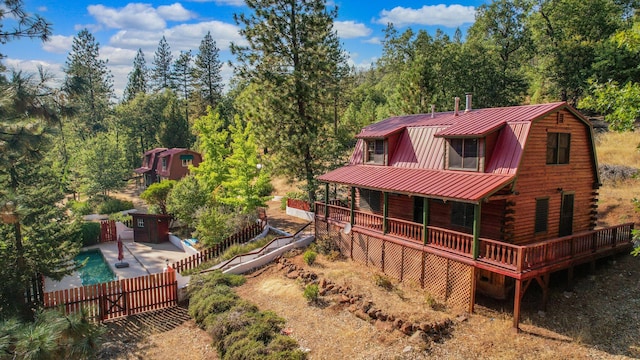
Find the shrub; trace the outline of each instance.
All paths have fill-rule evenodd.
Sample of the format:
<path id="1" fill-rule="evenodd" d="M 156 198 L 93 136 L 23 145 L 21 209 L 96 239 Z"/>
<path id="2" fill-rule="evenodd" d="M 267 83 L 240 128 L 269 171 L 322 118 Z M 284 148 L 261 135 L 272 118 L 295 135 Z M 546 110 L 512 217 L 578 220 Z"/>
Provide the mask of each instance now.
<path id="1" fill-rule="evenodd" d="M 319 289 L 317 284 L 310 284 L 305 287 L 303 295 L 307 301 L 311 302 L 315 302 L 318 300 L 319 294 Z"/>
<path id="2" fill-rule="evenodd" d="M 132 216 L 129 214 L 117 212 L 117 213 L 110 214 L 108 218 L 110 220 L 118 221 L 124 223 L 125 223 L 132 220 Z"/>
<path id="3" fill-rule="evenodd" d="M 83 216 L 91 214 L 93 210 L 90 204 L 87 202 L 78 201 L 74 200 L 70 200 L 68 203 L 68 207 L 74 215 L 81 216 Z"/>
<path id="4" fill-rule="evenodd" d="M 103 202 L 99 204 L 97 208 L 97 212 L 101 214 L 110 214 L 126 210 L 133 209 L 134 207 L 132 202 L 113 198 L 108 198 Z"/>
<path id="5" fill-rule="evenodd" d="M 315 242 L 315 246 L 318 252 L 324 255 L 332 255 L 336 258 L 335 253 L 340 253 L 340 249 L 336 242 L 337 241 L 332 240 L 329 236 L 317 236 Z"/>
<path id="6" fill-rule="evenodd" d="M 100 241 L 99 240 L 101 229 L 100 224 L 96 222 L 81 222 L 82 246 L 88 246 L 96 244 Z"/>
<path id="7" fill-rule="evenodd" d="M 303 254 L 303 258 L 304 262 L 308 265 L 311 265 L 315 262 L 317 255 L 316 251 L 308 250 Z"/>
<path id="8" fill-rule="evenodd" d="M 308 201 L 308 196 L 305 192 L 301 192 L 300 191 L 296 192 L 290 192 L 286 193 L 286 195 L 282 197 L 280 206 L 281 210 L 286 210 L 287 202 L 288 199 L 292 199 L 303 200 Z"/>
<path id="9" fill-rule="evenodd" d="M 383 275 L 379 274 L 375 274 L 374 277 L 374 283 L 378 286 L 388 291 L 393 290 L 394 286 L 389 278 Z"/>

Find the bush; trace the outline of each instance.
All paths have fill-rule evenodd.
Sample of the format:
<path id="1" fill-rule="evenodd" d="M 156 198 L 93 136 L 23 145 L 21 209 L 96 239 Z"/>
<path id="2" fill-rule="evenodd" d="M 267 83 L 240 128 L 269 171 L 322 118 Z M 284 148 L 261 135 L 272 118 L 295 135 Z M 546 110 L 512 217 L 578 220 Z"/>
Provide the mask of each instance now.
<path id="1" fill-rule="evenodd" d="M 317 284 L 310 284 L 305 287 L 303 295 L 307 301 L 311 302 L 315 302 L 318 300 L 319 294 L 319 289 Z"/>
<path id="2" fill-rule="evenodd" d="M 392 290 L 394 287 L 391 281 L 388 277 L 379 274 L 375 274 L 374 277 L 374 283 L 378 286 L 388 291 Z"/>
<path id="3" fill-rule="evenodd" d="M 83 202 L 74 200 L 69 200 L 68 205 L 68 207 L 74 215 L 81 216 L 83 216 L 91 214 L 93 210 L 91 205 L 87 202 Z"/>
<path id="4" fill-rule="evenodd" d="M 112 198 L 108 198 L 103 202 L 98 205 L 97 210 L 98 214 L 110 214 L 126 210 L 129 210 L 134 208 L 133 202 Z"/>
<path id="5" fill-rule="evenodd" d="M 213 338 L 213 342 L 221 359 L 306 359 L 306 354 L 298 349 L 297 341 L 279 334 L 286 321 L 270 311 L 259 311 L 256 306 L 238 297 L 230 287 L 241 285 L 245 281 L 244 277 L 237 275 L 226 275 L 219 271 L 211 273 L 192 277 L 189 285 L 190 290 L 189 313 L 201 327 L 206 328 Z"/>
<path id="6" fill-rule="evenodd" d="M 308 201 L 308 196 L 305 192 L 301 192 L 297 191 L 299 192 L 289 192 L 284 196 L 282 197 L 280 206 L 281 210 L 286 210 L 287 202 L 288 199 L 292 199 L 303 200 Z"/>
<path id="7" fill-rule="evenodd" d="M 311 265 L 315 262 L 317 255 L 316 251 L 308 250 L 303 254 L 303 258 L 304 262 L 308 265 Z"/>
<path id="8" fill-rule="evenodd" d="M 81 222 L 82 246 L 88 246 L 98 244 L 101 230 L 100 224 L 96 222 Z"/>

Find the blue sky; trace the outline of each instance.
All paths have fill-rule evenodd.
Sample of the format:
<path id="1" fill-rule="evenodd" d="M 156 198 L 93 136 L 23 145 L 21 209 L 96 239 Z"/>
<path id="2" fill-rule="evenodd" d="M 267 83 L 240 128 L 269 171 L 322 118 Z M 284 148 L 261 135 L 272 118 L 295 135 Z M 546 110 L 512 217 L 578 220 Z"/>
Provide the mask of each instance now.
<path id="1" fill-rule="evenodd" d="M 39 14 L 53 24 L 53 34 L 50 41 L 45 43 L 27 39 L 15 40 L 1 46 L 0 51 L 7 57 L 3 60 L 6 67 L 34 72 L 37 65 L 41 65 L 60 80 L 64 77 L 62 71 L 74 37 L 81 29 L 86 28 L 92 32 L 100 44 L 101 57 L 108 60 L 108 65 L 114 77 L 114 87 L 119 98 L 126 83 L 135 54 L 140 47 L 143 51 L 149 67 L 152 62 L 154 53 L 162 36 L 166 37 L 175 58 L 183 51 L 191 49 L 196 51 L 204 35 L 210 31 L 220 50 L 221 59 L 234 61 L 228 47 L 231 42 L 239 43 L 243 41 L 233 20 L 233 14 L 248 11 L 242 0 L 210 0 L 131 2 L 115 0 L 104 2 L 100 0 L 55 1 L 51 0 L 24 0 L 26 12 Z M 425 29 L 432 33 L 438 28 L 451 34 L 459 26 L 464 33 L 473 22 L 475 9 L 486 1 L 481 0 L 445 1 L 381 1 L 377 0 L 361 1 L 333 0 L 327 4 L 338 6 L 338 16 L 335 27 L 351 64 L 360 67 L 367 67 L 379 57 L 382 52 L 381 40 L 387 23 L 392 22 L 400 32 L 409 27 L 415 30 Z M 232 68 L 226 64 L 223 68 L 223 78 L 228 79 L 232 73 Z"/>

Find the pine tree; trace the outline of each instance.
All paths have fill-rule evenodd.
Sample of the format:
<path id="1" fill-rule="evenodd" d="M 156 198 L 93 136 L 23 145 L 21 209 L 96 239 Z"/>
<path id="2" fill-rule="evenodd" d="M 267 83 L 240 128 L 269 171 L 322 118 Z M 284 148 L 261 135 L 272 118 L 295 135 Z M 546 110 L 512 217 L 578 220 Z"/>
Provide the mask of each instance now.
<path id="1" fill-rule="evenodd" d="M 195 61 L 194 75 L 195 83 L 199 91 L 200 97 L 204 100 L 206 105 L 215 108 L 220 100 L 222 91 L 222 81 L 221 72 L 222 64 L 219 59 L 219 50 L 216 45 L 216 43 L 213 39 L 209 31 L 201 42 Z"/>
<path id="2" fill-rule="evenodd" d="M 86 29 L 82 29 L 73 40 L 72 49 L 67 58 L 65 71 L 66 75 L 63 90 L 67 94 L 69 105 L 73 112 L 73 118 L 75 122 L 75 128 L 82 139 L 86 138 L 87 134 L 92 135 L 107 130 L 106 118 L 109 112 L 110 101 L 113 96 L 112 76 L 106 65 L 107 61 L 99 59 L 99 45 L 94 36 Z"/>
<path id="3" fill-rule="evenodd" d="M 159 43 L 158 48 L 155 53 L 153 63 L 154 67 L 152 72 L 153 88 L 154 91 L 160 91 L 166 88 L 172 88 L 171 67 L 173 63 L 173 57 L 169 46 L 164 36 L 163 36 Z"/>
<path id="4" fill-rule="evenodd" d="M 132 71 L 129 73 L 128 82 L 124 91 L 124 102 L 129 101 L 133 99 L 138 93 L 146 93 L 148 86 L 148 71 L 144 54 L 141 49 L 139 49 L 134 59 Z"/>
<path id="5" fill-rule="evenodd" d="M 189 125 L 187 120 L 181 111 L 182 103 L 187 103 L 178 99 L 172 91 L 167 90 L 163 95 L 165 99 L 166 105 L 163 111 L 162 122 L 158 131 L 157 136 L 158 143 L 163 147 L 170 148 L 190 148 L 193 142 L 193 138 L 189 130 Z"/>
<path id="6" fill-rule="evenodd" d="M 335 76 L 340 60 L 335 54 L 341 52 L 333 30 L 333 21 L 337 15 L 337 9 L 327 10 L 323 0 L 249 0 L 245 2 L 253 14 L 235 14 L 236 23 L 243 27 L 240 31 L 247 41 L 247 46 L 232 45 L 232 50 L 239 60 L 238 73 L 243 79 L 257 86 L 246 88 L 256 92 L 243 106 L 254 107 L 246 113 L 255 124 L 263 145 L 268 145 L 276 156 L 278 169 L 284 173 L 305 182 L 310 201 L 315 201 L 317 184 L 316 176 L 323 171 L 331 158 L 335 156 L 326 144 L 334 143 L 327 138 L 332 133 L 333 117 L 331 112 L 326 111 L 334 102 L 325 86 L 336 83 Z"/>
<path id="7" fill-rule="evenodd" d="M 186 52 L 182 52 L 176 61 L 173 68 L 173 76 L 178 93 L 182 95 L 184 111 L 184 118 L 188 123 L 189 117 L 189 99 L 193 85 L 192 84 L 193 70 L 191 50 Z"/>
<path id="8" fill-rule="evenodd" d="M 24 38 L 39 39 L 42 41 L 47 41 L 52 31 L 51 24 L 39 15 L 34 15 L 27 13 L 24 9 L 23 1 L 19 0 L 4 0 L 2 3 L 2 11 L 0 11 L 0 22 L 5 18 L 12 19 L 13 27 L 5 28 L 4 24 L 0 24 L 0 43 L 5 44 L 13 39 Z M 0 53 L 0 59 L 5 56 Z"/>

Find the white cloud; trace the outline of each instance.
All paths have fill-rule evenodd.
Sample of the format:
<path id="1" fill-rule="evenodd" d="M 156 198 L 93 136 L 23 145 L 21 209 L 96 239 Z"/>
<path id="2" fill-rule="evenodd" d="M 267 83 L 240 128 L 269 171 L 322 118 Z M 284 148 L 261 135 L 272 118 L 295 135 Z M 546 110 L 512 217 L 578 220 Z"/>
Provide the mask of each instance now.
<path id="1" fill-rule="evenodd" d="M 49 9 L 45 6 L 40 6 L 35 9 L 39 12 L 47 12 L 48 10 Z"/>
<path id="2" fill-rule="evenodd" d="M 337 32 L 340 38 L 346 39 L 353 38 L 369 36 L 371 34 L 372 30 L 365 25 L 361 23 L 357 23 L 354 21 L 334 21 L 334 28 Z"/>
<path id="3" fill-rule="evenodd" d="M 172 21 L 184 21 L 189 20 L 195 17 L 194 13 L 185 9 L 180 3 L 175 3 L 171 5 L 161 6 L 157 7 L 158 14 L 160 14 L 164 19 Z"/>
<path id="4" fill-rule="evenodd" d="M 42 48 L 46 51 L 52 53 L 57 53 L 61 54 L 68 53 L 71 49 L 73 41 L 74 36 L 70 36 L 52 35 L 47 42 L 43 42 Z"/>
<path id="5" fill-rule="evenodd" d="M 138 50 L 120 48 L 116 47 L 109 46 L 105 46 L 100 49 L 100 59 L 108 60 L 108 64 L 111 68 L 111 65 L 127 65 L 131 66 Z"/>
<path id="6" fill-rule="evenodd" d="M 381 39 L 378 37 L 374 37 L 367 39 L 363 41 L 365 43 L 377 45 L 381 44 Z"/>
<path id="7" fill-rule="evenodd" d="M 38 67 L 42 67 L 46 72 L 52 76 L 51 86 L 59 87 L 62 83 L 65 75 L 62 68 L 62 65 L 57 63 L 53 63 L 41 60 L 28 60 L 9 58 L 3 59 L 3 62 L 9 70 L 22 71 L 27 74 L 38 74 Z"/>
<path id="8" fill-rule="evenodd" d="M 450 5 L 441 4 L 437 5 L 426 5 L 419 9 L 396 7 L 391 10 L 382 10 L 380 19 L 375 22 L 382 24 L 392 23 L 396 26 L 400 27 L 415 24 L 420 25 L 435 26 L 439 25 L 449 27 L 455 27 L 467 23 L 472 23 L 475 19 L 475 8 L 472 6 L 466 6 L 455 4 Z"/>
<path id="9" fill-rule="evenodd" d="M 195 17 L 195 14 L 183 8 L 181 4 L 177 3 L 167 6 L 161 6 L 156 9 L 151 4 L 135 3 L 129 3 L 123 8 L 113 8 L 102 5 L 91 5 L 87 7 L 88 11 L 98 22 L 110 28 L 121 29 L 158 30 L 162 30 L 166 28 L 166 20 L 175 21 L 185 21 Z"/>

